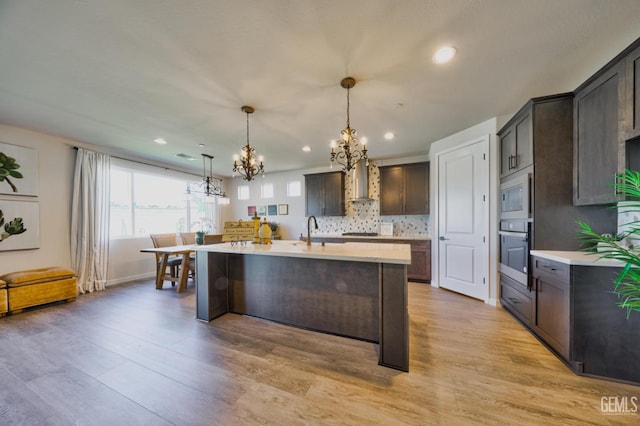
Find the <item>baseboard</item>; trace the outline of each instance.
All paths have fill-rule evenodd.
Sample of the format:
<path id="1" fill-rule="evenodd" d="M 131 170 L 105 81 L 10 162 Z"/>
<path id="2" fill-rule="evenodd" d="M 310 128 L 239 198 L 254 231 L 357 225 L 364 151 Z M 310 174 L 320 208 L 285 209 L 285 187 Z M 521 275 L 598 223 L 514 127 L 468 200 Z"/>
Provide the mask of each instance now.
<path id="1" fill-rule="evenodd" d="M 488 298 L 490 299 L 485 300 L 485 303 L 490 305 L 496 307 L 498 306 L 498 302 L 497 300 L 493 298 Z"/>
<path id="2" fill-rule="evenodd" d="M 155 273 L 146 273 L 142 274 L 139 274 L 131 276 L 120 278 L 112 280 L 107 280 L 106 284 L 104 285 L 107 287 L 120 284 L 138 280 L 151 279 L 155 278 Z"/>

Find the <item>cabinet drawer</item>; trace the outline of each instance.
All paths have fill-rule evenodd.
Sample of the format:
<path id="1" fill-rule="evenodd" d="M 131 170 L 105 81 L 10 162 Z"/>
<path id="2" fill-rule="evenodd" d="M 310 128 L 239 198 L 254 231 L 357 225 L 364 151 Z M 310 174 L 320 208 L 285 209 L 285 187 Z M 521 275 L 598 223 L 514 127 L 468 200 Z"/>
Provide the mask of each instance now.
<path id="1" fill-rule="evenodd" d="M 501 299 L 503 306 L 517 317 L 528 326 L 532 325 L 534 306 L 532 295 L 527 294 L 528 290 L 520 284 L 506 276 L 501 274 L 500 277 Z M 522 291 L 517 288 L 522 287 Z"/>
<path id="2" fill-rule="evenodd" d="M 534 277 L 561 283 L 568 285 L 570 281 L 570 265 L 533 256 L 532 265 L 533 269 L 532 273 Z"/>

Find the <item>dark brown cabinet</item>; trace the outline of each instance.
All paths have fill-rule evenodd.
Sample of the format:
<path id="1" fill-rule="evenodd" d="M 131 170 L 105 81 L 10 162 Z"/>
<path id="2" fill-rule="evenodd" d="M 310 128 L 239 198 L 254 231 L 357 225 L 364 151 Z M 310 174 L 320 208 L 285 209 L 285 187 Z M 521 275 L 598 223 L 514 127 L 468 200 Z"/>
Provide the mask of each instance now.
<path id="1" fill-rule="evenodd" d="M 626 133 L 626 139 L 632 139 L 640 136 L 640 47 L 637 47 L 626 56 L 625 63 L 625 94 L 626 92 L 625 101 Z"/>
<path id="2" fill-rule="evenodd" d="M 624 70 L 623 63 L 619 62 L 593 80 L 576 90 L 574 102 L 574 205 L 606 204 L 616 200 L 613 188 L 615 174 L 620 172 L 624 166 L 624 141 L 621 130 L 622 107 L 621 96 L 624 92 Z"/>
<path id="3" fill-rule="evenodd" d="M 535 257 L 533 257 L 533 287 L 535 291 L 535 318 L 533 326 L 536 333 L 551 347 L 566 360 L 570 360 L 569 345 L 570 335 L 569 331 L 570 321 L 570 288 L 569 265 Z"/>
<path id="4" fill-rule="evenodd" d="M 431 282 L 431 240 L 409 240 L 369 237 L 312 237 L 312 241 L 317 242 L 334 243 L 357 242 L 385 243 L 406 244 L 410 244 L 411 248 L 411 264 L 407 266 L 407 278 L 412 281 L 427 282 Z"/>
<path id="5" fill-rule="evenodd" d="M 627 319 L 627 312 L 617 306 L 618 298 L 612 291 L 613 284 L 621 268 L 611 267 L 571 265 L 537 256 L 532 256 L 533 274 L 533 286 L 536 294 L 535 315 L 531 331 L 566 362 L 577 373 L 640 383 L 640 347 L 637 343 L 640 339 L 640 315 L 633 313 Z"/>
<path id="6" fill-rule="evenodd" d="M 529 249 L 562 250 L 576 250 L 580 248 L 580 242 L 577 237 L 578 228 L 575 221 L 579 219 L 596 225 L 599 233 L 616 233 L 617 213 L 611 209 L 603 209 L 598 206 L 578 207 L 574 205 L 572 164 L 573 158 L 573 113 L 574 99 L 572 93 L 566 93 L 530 99 L 498 133 L 500 144 L 504 143 L 504 138 L 520 127 L 523 133 L 525 127 L 529 127 L 532 136 L 531 147 L 533 154 L 531 164 L 518 172 L 532 174 L 529 203 L 532 222 Z"/>
<path id="7" fill-rule="evenodd" d="M 407 275 L 409 280 L 422 281 L 429 282 L 431 279 L 431 241 L 410 241 L 411 249 L 411 263 L 407 268 Z"/>
<path id="8" fill-rule="evenodd" d="M 429 162 L 388 166 L 383 166 L 379 168 L 380 172 L 380 215 L 420 215 L 429 213 Z"/>
<path id="9" fill-rule="evenodd" d="M 501 304 L 504 307 L 528 327 L 531 327 L 534 319 L 534 294 L 523 285 L 503 274 L 500 274 L 500 282 Z"/>
<path id="10" fill-rule="evenodd" d="M 533 163 L 533 141 L 532 118 L 532 112 L 528 110 L 517 115 L 507 126 L 501 130 L 500 139 L 500 156 L 501 162 L 500 177 L 502 178 L 524 169 Z"/>
<path id="11" fill-rule="evenodd" d="M 345 216 L 345 180 L 343 172 L 331 172 L 329 173 L 309 174 L 305 176 L 305 188 L 306 216 Z"/>

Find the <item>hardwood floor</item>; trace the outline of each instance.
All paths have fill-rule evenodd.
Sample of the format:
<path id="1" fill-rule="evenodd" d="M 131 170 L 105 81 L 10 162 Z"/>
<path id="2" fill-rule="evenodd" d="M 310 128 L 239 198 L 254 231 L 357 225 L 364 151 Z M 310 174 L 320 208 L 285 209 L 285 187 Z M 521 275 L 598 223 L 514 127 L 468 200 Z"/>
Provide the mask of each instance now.
<path id="1" fill-rule="evenodd" d="M 254 318 L 229 314 L 210 323 L 195 321 L 195 292 L 191 283 L 184 293 L 177 294 L 174 289 L 155 290 L 153 281 L 128 284 L 80 297 L 74 303 L 51 306 L 0 319 L 0 425 L 111 425 L 350 424 L 419 425 L 516 424 L 520 425 L 599 424 L 639 424 L 640 414 L 611 415 L 601 413 L 601 397 L 640 397 L 640 387 L 576 376 L 503 310 L 424 284 L 410 284 L 410 373 L 403 373 L 377 365 L 377 346 L 370 343 L 302 330 Z"/>

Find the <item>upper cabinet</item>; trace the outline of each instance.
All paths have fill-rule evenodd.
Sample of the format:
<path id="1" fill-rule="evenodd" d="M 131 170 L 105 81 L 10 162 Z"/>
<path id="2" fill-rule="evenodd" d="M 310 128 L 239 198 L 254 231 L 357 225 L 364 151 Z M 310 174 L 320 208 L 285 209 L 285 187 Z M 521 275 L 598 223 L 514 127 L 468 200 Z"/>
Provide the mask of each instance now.
<path id="1" fill-rule="evenodd" d="M 626 168 L 637 168 L 637 147 L 630 153 L 626 142 L 640 137 L 640 38 L 595 74 L 575 91 L 574 110 L 574 205 L 588 205 L 605 204 L 617 201 L 613 186 L 616 173 L 620 173 Z"/>
<path id="2" fill-rule="evenodd" d="M 429 162 L 417 163 L 380 167 L 380 215 L 420 215 L 429 213 Z"/>
<path id="3" fill-rule="evenodd" d="M 573 173 L 572 169 L 573 149 L 573 112 L 574 98 L 572 93 L 563 93 L 555 95 L 535 98 L 528 101 L 498 133 L 500 143 L 504 143 L 504 138 L 520 129 L 529 128 L 532 157 L 529 165 L 519 173 L 530 175 L 529 200 L 530 213 L 532 218 L 529 246 L 532 249 L 547 250 L 579 250 L 581 241 L 577 238 L 577 230 L 576 220 L 580 219 L 592 223 L 597 223 L 599 232 L 615 232 L 617 216 L 611 209 L 577 207 L 573 205 Z M 504 180 L 508 181 L 516 176 L 509 176 Z"/>
<path id="4" fill-rule="evenodd" d="M 582 205 L 601 204 L 613 202 L 617 199 L 613 189 L 614 177 L 624 165 L 620 160 L 620 154 L 624 152 L 624 141 L 620 127 L 623 115 L 621 97 L 624 93 L 624 64 L 619 62 L 595 79 L 582 86 L 575 92 L 574 107 L 574 205 Z"/>
<path id="5" fill-rule="evenodd" d="M 625 83 L 626 87 L 625 107 L 626 127 L 626 139 L 632 139 L 640 136 L 640 47 L 637 47 L 625 57 L 625 75 L 626 79 Z"/>
<path id="6" fill-rule="evenodd" d="M 522 111 L 501 130 L 500 137 L 500 154 L 501 162 L 500 177 L 502 178 L 521 170 L 531 165 L 533 161 L 533 150 L 532 119 L 530 111 Z"/>
<path id="7" fill-rule="evenodd" d="M 338 172 L 311 174 L 305 175 L 306 216 L 345 216 L 345 180 L 344 173 L 340 171 Z"/>

